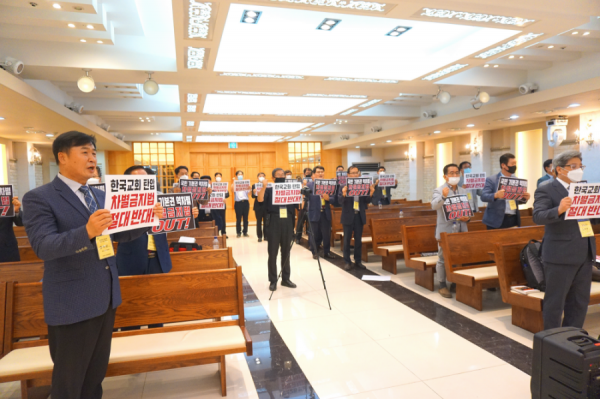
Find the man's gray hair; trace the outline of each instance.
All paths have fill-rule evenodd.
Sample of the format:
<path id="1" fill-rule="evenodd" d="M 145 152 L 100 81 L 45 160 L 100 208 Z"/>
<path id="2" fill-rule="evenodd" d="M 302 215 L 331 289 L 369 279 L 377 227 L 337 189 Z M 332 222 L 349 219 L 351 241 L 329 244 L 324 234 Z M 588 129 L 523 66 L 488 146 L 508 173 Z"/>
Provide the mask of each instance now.
<path id="1" fill-rule="evenodd" d="M 578 151 L 574 150 L 570 150 L 562 153 L 556 156 L 554 156 L 553 161 L 554 171 L 558 167 L 562 167 L 566 166 L 569 160 L 573 158 L 579 158 L 582 162 L 582 153 Z"/>

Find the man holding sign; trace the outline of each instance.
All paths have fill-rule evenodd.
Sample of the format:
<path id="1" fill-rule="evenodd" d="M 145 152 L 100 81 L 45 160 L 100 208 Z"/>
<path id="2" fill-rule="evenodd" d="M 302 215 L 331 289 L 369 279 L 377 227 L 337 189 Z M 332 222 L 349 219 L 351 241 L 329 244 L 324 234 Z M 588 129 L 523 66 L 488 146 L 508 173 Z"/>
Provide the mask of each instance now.
<path id="1" fill-rule="evenodd" d="M 378 177 L 375 183 L 375 190 L 372 199 L 372 204 L 377 206 L 380 205 L 390 205 L 392 196 L 391 189 L 397 188 L 398 182 L 394 174 L 386 174 L 386 169 L 382 165 L 378 170 Z"/>
<path id="2" fill-rule="evenodd" d="M 587 215 L 569 217 L 570 209 L 574 206 L 574 202 L 582 202 L 575 193 L 578 184 L 583 178 L 582 154 L 577 151 L 567 151 L 553 158 L 554 169 L 558 178 L 547 184 L 542 185 L 536 190 L 533 213 L 533 220 L 537 224 L 546 226 L 541 252 L 546 285 L 543 308 L 544 329 L 570 326 L 579 328 L 583 327 L 589 303 L 593 264 L 596 258 L 596 248 L 595 239 L 591 225 L 600 223 L 599 214 L 593 220 Z M 594 203 L 600 198 L 597 194 L 585 194 L 587 203 L 591 196 Z M 564 318 L 561 322 L 564 311 Z"/>
<path id="3" fill-rule="evenodd" d="M 255 214 L 257 224 L 256 228 L 258 240 L 258 242 L 262 242 L 263 234 L 264 233 L 265 240 L 268 240 L 267 236 L 266 221 L 266 207 L 264 203 L 257 200 L 257 193 L 264 189 L 267 183 L 265 173 L 259 172 L 257 175 L 259 182 L 252 185 L 252 198 L 255 199 L 253 207 Z"/>
<path id="4" fill-rule="evenodd" d="M 336 190 L 337 181 L 335 179 L 331 180 L 324 180 L 324 174 L 325 170 L 323 166 L 315 166 L 313 174 L 314 180 L 307 183 L 312 192 L 308 199 L 308 217 L 314 237 L 314 242 L 317 247 L 313 247 L 313 240 L 309 239 L 309 246 L 313 254 L 313 258 L 317 258 L 318 247 L 323 241 L 323 258 L 335 258 L 330 252 L 331 218 L 330 198 L 334 197 Z"/>
<path id="5" fill-rule="evenodd" d="M 5 262 L 16 262 L 20 261 L 20 256 L 18 246 L 18 242 L 14 233 L 13 223 L 18 226 L 23 226 L 21 204 L 17 197 L 13 195 L 13 185 L 0 185 L 0 263 Z"/>
<path id="6" fill-rule="evenodd" d="M 485 185 L 481 195 L 481 200 L 488 203 L 484 215 L 482 222 L 487 226 L 487 229 L 501 229 L 515 227 L 520 227 L 521 221 L 518 206 L 520 204 L 524 204 L 529 200 L 530 195 L 526 190 L 527 181 L 515 177 L 517 166 L 516 158 L 513 154 L 507 153 L 500 157 L 501 172 L 493 176 L 487 177 Z"/>
<path id="7" fill-rule="evenodd" d="M 132 240 L 148 232 L 148 228 L 133 229 L 108 236 L 101 235 L 114 222 L 110 211 L 105 209 L 105 192 L 89 188 L 86 183 L 95 172 L 96 164 L 96 149 L 94 137 L 81 132 L 71 131 L 56 137 L 52 146 L 54 156 L 59 167 L 59 173 L 53 181 L 26 193 L 23 199 L 24 213 L 24 222 L 31 245 L 37 256 L 44 260 L 43 295 L 45 320 L 48 325 L 48 338 L 50 354 L 54 363 L 51 397 L 65 399 L 102 398 L 102 382 L 106 374 L 109 359 L 116 307 L 122 303 L 116 262 L 112 247 L 112 241 L 124 242 Z M 163 207 L 157 202 L 152 211 L 155 219 L 162 217 Z"/>

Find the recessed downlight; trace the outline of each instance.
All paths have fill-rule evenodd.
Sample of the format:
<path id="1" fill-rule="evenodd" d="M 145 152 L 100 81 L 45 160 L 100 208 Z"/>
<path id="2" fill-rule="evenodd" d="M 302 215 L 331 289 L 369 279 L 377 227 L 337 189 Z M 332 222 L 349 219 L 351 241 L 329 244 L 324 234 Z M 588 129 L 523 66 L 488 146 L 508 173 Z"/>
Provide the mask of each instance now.
<path id="1" fill-rule="evenodd" d="M 476 126 L 473 124 L 469 124 L 466 126 L 470 128 Z"/>
<path id="2" fill-rule="evenodd" d="M 6 119 L 4 117 L 0 117 L 0 121 Z"/>
<path id="3" fill-rule="evenodd" d="M 52 138 L 53 136 L 54 138 L 54 134 L 49 133 L 45 135 L 47 136 L 46 137 Z"/>
<path id="4" fill-rule="evenodd" d="M 546 48 L 550 49 L 554 48 L 554 45 L 550 45 Z"/>
<path id="5" fill-rule="evenodd" d="M 372 143 L 369 145 L 374 146 L 375 146 L 375 143 Z"/>
<path id="6" fill-rule="evenodd" d="M 390 143 L 392 142 L 392 140 L 388 140 L 385 142 Z"/>
<path id="7" fill-rule="evenodd" d="M 69 23 L 68 26 L 70 28 L 75 28 L 75 24 L 71 23 Z"/>
<path id="8" fill-rule="evenodd" d="M 103 44 L 103 41 L 102 40 L 98 40 L 97 43 L 99 44 Z"/>
<path id="9" fill-rule="evenodd" d="M 60 9 L 62 8 L 60 4 L 56 3 L 55 3 L 51 6 L 55 9 Z"/>
<path id="10" fill-rule="evenodd" d="M 336 27 L 341 21 L 342 20 L 336 19 L 326 18 L 318 25 L 317 30 L 320 30 L 329 31 Z"/>
<path id="11" fill-rule="evenodd" d="M 360 146 L 356 146 L 355 148 L 360 148 Z"/>
<path id="12" fill-rule="evenodd" d="M 515 120 L 519 118 L 519 116 L 517 115 L 512 115 L 509 117 L 511 120 Z"/>
<path id="13" fill-rule="evenodd" d="M 523 56 L 519 56 L 519 59 L 523 59 L 525 57 Z"/>
<path id="14" fill-rule="evenodd" d="M 573 103 L 569 105 L 568 108 L 571 108 L 578 107 L 581 105 L 578 103 Z"/>
<path id="15" fill-rule="evenodd" d="M 497 64 L 493 66 L 495 67 L 493 68 L 497 68 L 500 66 Z"/>
<path id="16" fill-rule="evenodd" d="M 86 39 L 80 39 L 80 42 L 85 43 L 86 41 Z"/>
<path id="17" fill-rule="evenodd" d="M 580 33 L 578 31 L 574 31 L 573 33 L 572 31 L 572 35 L 576 35 Z"/>
<path id="18" fill-rule="evenodd" d="M 256 24 L 258 21 L 262 13 L 261 11 L 257 11 L 245 10 L 242 15 L 241 21 L 242 23 L 251 24 Z"/>
<path id="19" fill-rule="evenodd" d="M 488 68 L 490 65 L 489 64 L 485 64 L 484 67 L 484 68 Z"/>
<path id="20" fill-rule="evenodd" d="M 439 130 L 437 130 L 432 133 L 437 134 L 441 133 L 441 131 Z"/>
<path id="21" fill-rule="evenodd" d="M 85 28 L 92 30 L 94 29 L 94 26 L 90 24 L 89 24 L 85 26 L 87 27 Z"/>
<path id="22" fill-rule="evenodd" d="M 512 59 L 514 59 L 515 56 L 513 55 L 511 55 L 507 58 Z"/>
<path id="23" fill-rule="evenodd" d="M 583 35 L 584 36 L 586 36 L 590 34 L 589 30 L 588 32 L 584 32 Z"/>

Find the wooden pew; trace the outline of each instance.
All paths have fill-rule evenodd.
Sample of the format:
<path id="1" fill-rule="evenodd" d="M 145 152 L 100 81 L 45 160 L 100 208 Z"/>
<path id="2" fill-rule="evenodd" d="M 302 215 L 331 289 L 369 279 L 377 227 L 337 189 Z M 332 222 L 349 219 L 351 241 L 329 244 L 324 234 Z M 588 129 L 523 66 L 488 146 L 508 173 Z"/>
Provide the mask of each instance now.
<path id="1" fill-rule="evenodd" d="M 9 262 L 0 263 L 0 282 L 5 281 L 15 281 L 23 283 L 33 282 L 37 282 L 41 280 L 43 276 L 44 266 L 44 262 L 40 260 L 36 261 L 31 261 Z"/>
<path id="2" fill-rule="evenodd" d="M 391 204 L 400 204 L 407 201 L 406 197 L 401 199 L 393 199 L 391 200 Z"/>
<path id="3" fill-rule="evenodd" d="M 202 246 L 203 250 L 206 249 L 211 249 L 213 245 L 214 236 L 206 236 L 204 237 L 194 237 L 197 244 Z M 226 236 L 225 235 L 221 236 L 217 236 L 217 240 L 219 241 L 219 248 L 226 248 L 227 246 Z M 180 238 L 167 238 L 169 245 L 173 242 L 178 242 Z"/>
<path id="4" fill-rule="evenodd" d="M 16 237 L 26 237 L 26 233 L 25 228 L 24 226 L 14 226 L 13 224 L 13 230 Z"/>
<path id="5" fill-rule="evenodd" d="M 186 322 L 192 320 L 205 320 L 205 322 L 113 333 L 111 356 L 106 377 L 132 374 L 214 363 L 219 363 L 222 395 L 226 397 L 226 355 L 236 353 L 252 354 L 252 341 L 245 325 L 241 268 L 232 269 L 122 277 L 120 281 L 123 301 L 116 314 L 115 328 L 137 325 Z M 0 287 L 0 292 L 6 291 L 6 308 L 4 344 L 6 352 L 0 363 L 0 383 L 15 381 L 21 381 L 22 397 L 27 398 L 29 388 L 49 383 L 52 372 L 52 363 L 47 346 L 47 328 L 44 318 L 41 283 L 16 284 L 11 282 Z M 224 316 L 239 316 L 234 320 L 220 321 Z M 20 362 L 22 366 L 17 372 L 11 365 Z"/>
<path id="6" fill-rule="evenodd" d="M 30 239 L 26 236 L 22 237 L 17 237 L 18 246 L 31 246 L 29 240 Z"/>
<path id="7" fill-rule="evenodd" d="M 494 254 L 498 271 L 500 287 L 503 302 L 511 305 L 512 309 L 512 324 L 522 328 L 533 333 L 539 332 L 543 330 L 543 302 L 544 294 L 543 292 L 530 295 L 524 295 L 512 292 L 510 288 L 516 285 L 527 285 L 527 281 L 523 272 L 520 259 L 520 253 L 527 243 L 525 240 L 524 242 L 509 244 L 498 243 L 494 244 Z M 592 282 L 589 305 L 600 304 L 600 282 Z M 600 248 L 600 234 L 596 234 L 595 237 L 597 248 Z"/>
<path id="8" fill-rule="evenodd" d="M 213 226 L 211 227 L 203 227 L 190 230 L 167 233 L 167 238 L 178 238 L 182 236 L 191 237 L 197 237 L 218 236 L 218 227 Z"/>
<path id="9" fill-rule="evenodd" d="M 456 295 L 457 301 L 464 303 L 478 310 L 482 311 L 482 291 L 488 288 L 499 287 L 498 273 L 494 262 L 490 261 L 489 251 L 493 251 L 494 244 L 498 242 L 502 243 L 521 242 L 532 239 L 541 240 L 544 234 L 544 226 L 525 227 L 496 230 L 477 231 L 458 234 L 441 233 L 441 244 L 444 254 L 447 280 L 457 284 Z"/>
<path id="10" fill-rule="evenodd" d="M 19 246 L 19 252 L 21 261 L 26 261 L 30 262 L 41 261 L 41 259 L 37 257 L 37 256 L 30 245 L 26 245 L 28 246 Z"/>

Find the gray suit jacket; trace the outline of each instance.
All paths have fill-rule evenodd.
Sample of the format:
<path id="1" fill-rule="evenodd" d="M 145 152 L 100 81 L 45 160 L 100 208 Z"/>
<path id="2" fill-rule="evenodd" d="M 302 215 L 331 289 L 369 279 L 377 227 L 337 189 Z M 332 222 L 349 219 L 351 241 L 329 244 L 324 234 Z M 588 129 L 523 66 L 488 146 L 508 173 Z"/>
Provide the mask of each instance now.
<path id="1" fill-rule="evenodd" d="M 448 196 L 451 196 L 461 194 L 467 195 L 467 191 L 458 185 L 457 191 L 453 191 L 447 183 L 445 183 L 434 190 L 431 204 L 433 209 L 437 211 L 436 239 L 440 241 L 440 233 L 444 232 L 448 233 L 452 233 L 454 221 L 446 221 L 443 212 L 443 200 L 444 200 L 442 192 L 445 187 L 449 187 L 450 189 Z M 467 232 L 468 230 L 466 222 L 455 221 L 459 226 L 459 232 Z"/>
<path id="2" fill-rule="evenodd" d="M 568 196 L 568 192 L 560 182 L 553 180 L 552 182 L 541 186 L 536 190 L 533 211 L 533 219 L 536 224 L 545 225 L 545 231 L 542 248 L 542 262 L 547 263 L 578 266 L 584 263 L 591 250 L 592 259 L 595 259 L 596 253 L 595 237 L 582 238 L 577 220 L 565 220 L 565 213 L 558 215 L 558 207 L 562 199 Z M 592 223 L 596 224 L 600 222 L 600 219 L 592 219 Z"/>

